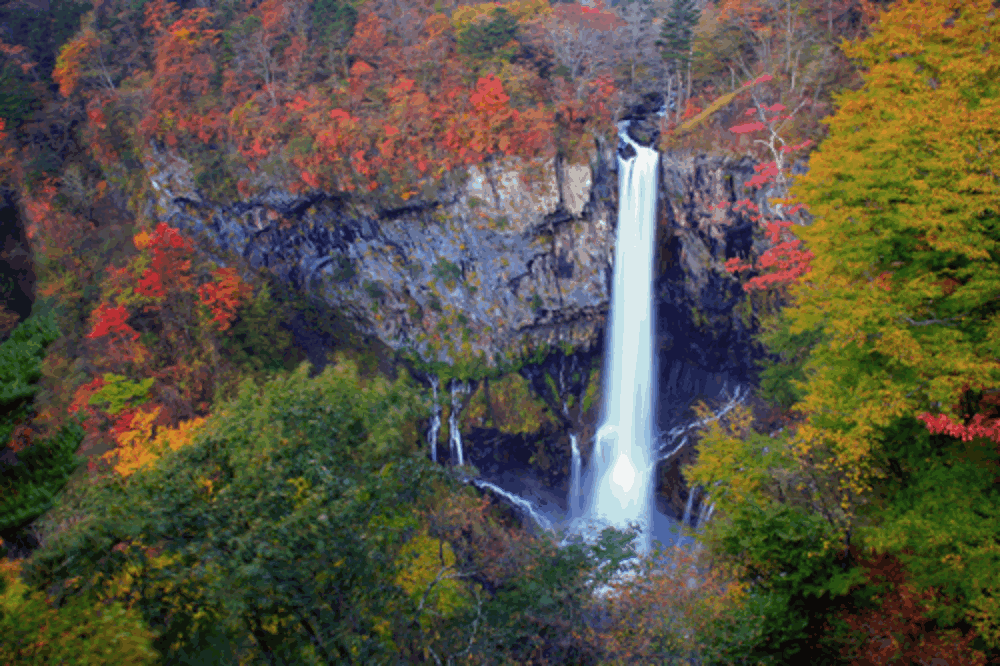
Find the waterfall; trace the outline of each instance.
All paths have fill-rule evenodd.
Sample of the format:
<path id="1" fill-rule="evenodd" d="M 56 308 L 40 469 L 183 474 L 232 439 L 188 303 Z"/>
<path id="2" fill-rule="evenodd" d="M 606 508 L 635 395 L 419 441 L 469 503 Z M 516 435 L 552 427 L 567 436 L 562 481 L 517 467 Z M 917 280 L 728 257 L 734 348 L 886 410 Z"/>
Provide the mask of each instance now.
<path id="1" fill-rule="evenodd" d="M 543 515 L 536 511 L 533 505 L 527 500 L 505 490 L 494 484 L 478 479 L 473 479 L 471 482 L 476 486 L 480 488 L 488 488 L 497 494 L 503 497 L 529 515 L 536 524 L 543 529 L 548 530 L 552 530 L 552 523 Z"/>
<path id="2" fill-rule="evenodd" d="M 580 509 L 581 479 L 581 457 L 576 434 L 570 434 L 570 438 L 572 454 L 570 491 L 567 504 L 570 516 L 575 518 L 579 513 Z"/>
<path id="3" fill-rule="evenodd" d="M 449 417 L 449 431 L 452 461 L 457 460 L 458 465 L 464 465 L 463 449 L 459 424 L 458 419 L 458 415 L 461 405 L 461 401 L 457 394 L 461 392 L 469 393 L 469 385 L 467 381 L 463 386 L 453 379 L 451 383 L 452 408 Z"/>
<path id="4" fill-rule="evenodd" d="M 688 497 L 686 504 L 685 510 L 681 523 L 685 526 L 689 524 L 691 509 L 692 509 L 694 497 L 697 491 L 697 487 L 690 489 Z"/>
<path id="5" fill-rule="evenodd" d="M 688 524 L 695 494 L 697 488 L 691 488 L 689 491 L 683 516 L 677 528 L 677 537 L 674 544 L 676 547 L 680 547 L 683 536 L 683 530 Z"/>
<path id="6" fill-rule="evenodd" d="M 703 523 L 707 523 L 710 519 L 714 510 L 715 504 L 713 501 L 709 506 L 707 512 L 704 512 L 704 515 L 699 517 L 699 521 L 696 527 L 699 533 L 703 531 Z M 696 554 L 700 551 L 704 543 L 699 539 L 696 544 L 695 549 Z M 707 503 L 707 497 L 702 501 Z"/>
<path id="7" fill-rule="evenodd" d="M 624 130 L 628 123 L 619 123 L 619 138 L 635 150 L 635 155 L 625 160 L 619 153 L 619 209 L 609 328 L 604 365 L 603 423 L 598 430 L 590 465 L 592 484 L 586 512 L 592 521 L 624 528 L 637 522 L 641 531 L 636 545 L 637 553 L 648 553 L 651 547 L 651 523 L 656 455 L 654 436 L 655 372 L 653 298 L 652 289 L 656 221 L 658 152 L 634 143 Z"/>
<path id="8" fill-rule="evenodd" d="M 438 403 L 438 397 L 437 393 L 439 384 L 439 378 L 431 375 L 430 379 L 433 390 L 433 399 L 432 418 L 430 428 L 428 435 L 428 441 L 430 446 L 432 459 L 436 464 L 437 460 L 437 440 L 438 434 L 441 424 L 440 414 L 442 409 Z"/>
<path id="9" fill-rule="evenodd" d="M 710 508 L 707 496 L 703 499 L 699 514 L 697 519 L 693 527 L 697 530 L 707 518 L 709 514 L 709 509 L 714 510 L 714 503 L 712 503 Z"/>

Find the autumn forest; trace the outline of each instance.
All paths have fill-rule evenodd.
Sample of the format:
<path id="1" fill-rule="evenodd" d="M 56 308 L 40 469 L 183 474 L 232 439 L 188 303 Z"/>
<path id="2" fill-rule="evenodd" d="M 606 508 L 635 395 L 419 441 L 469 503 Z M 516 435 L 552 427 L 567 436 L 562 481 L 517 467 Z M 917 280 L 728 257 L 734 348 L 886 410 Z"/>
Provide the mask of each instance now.
<path id="1" fill-rule="evenodd" d="M 15 0 L 0 7 L 0 474 L 0 664 L 1000 664 L 1000 129 L 1000 3 L 983 0 L 621 0 L 614 2 L 415 0 Z M 643 562 L 640 576 L 616 577 L 634 535 L 609 529 L 598 542 L 561 546 L 427 456 L 430 392 L 412 377 L 420 362 L 396 357 L 340 320 L 319 316 L 307 294 L 236 257 L 220 266 L 195 239 L 159 219 L 153 155 L 176 155 L 190 164 L 193 186 L 205 200 L 236 205 L 272 191 L 318 195 L 377 215 L 423 205 L 476 166 L 507 159 L 577 165 L 617 135 L 616 123 L 641 109 L 658 124 L 657 150 L 754 158 L 753 189 L 768 192 L 771 216 L 750 201 L 718 202 L 751 215 L 761 254 L 730 257 L 723 273 L 743 288 L 763 357 L 756 394 L 780 429 L 771 431 L 747 405 L 713 421 L 704 402 L 691 408 L 705 422 L 684 481 L 710 491 L 715 511 L 698 548 Z M 534 348 L 499 366 L 466 356 L 449 371 L 460 379 L 501 379 L 545 352 Z M 315 368 L 296 331 L 309 329 L 329 339 L 328 364 Z M 428 343 L 450 345 L 447 329 Z M 297 222 L 272 214 L 283 230 Z"/>

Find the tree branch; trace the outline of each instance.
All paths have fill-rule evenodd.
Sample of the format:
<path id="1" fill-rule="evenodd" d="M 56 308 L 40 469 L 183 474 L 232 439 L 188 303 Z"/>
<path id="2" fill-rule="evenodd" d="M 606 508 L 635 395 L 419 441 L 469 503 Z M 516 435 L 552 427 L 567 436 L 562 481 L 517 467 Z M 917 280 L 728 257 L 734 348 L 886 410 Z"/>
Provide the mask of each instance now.
<path id="1" fill-rule="evenodd" d="M 956 317 L 945 319 L 932 319 L 921 321 L 915 321 L 909 317 L 903 316 L 899 317 L 914 326 L 925 326 L 934 324 L 951 325 L 955 325 L 950 323 L 960 318 Z"/>

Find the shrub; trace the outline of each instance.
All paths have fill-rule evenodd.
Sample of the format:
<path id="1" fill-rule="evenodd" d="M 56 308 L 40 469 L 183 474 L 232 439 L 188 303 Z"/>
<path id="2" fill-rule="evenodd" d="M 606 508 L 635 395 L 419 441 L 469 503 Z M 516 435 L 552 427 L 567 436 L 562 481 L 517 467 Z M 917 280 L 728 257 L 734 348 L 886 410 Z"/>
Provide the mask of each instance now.
<path id="1" fill-rule="evenodd" d="M 400 569 L 394 558 L 404 536 L 388 518 L 417 507 L 433 496 L 448 473 L 420 456 L 416 419 L 427 407 L 403 377 L 393 386 L 382 380 L 362 381 L 352 363 L 339 363 L 310 380 L 306 362 L 290 375 L 282 375 L 260 388 L 244 381 L 237 398 L 219 409 L 187 445 L 134 472 L 125 484 L 109 482 L 92 486 L 94 519 L 71 527 L 37 551 L 26 569 L 26 582 L 39 591 L 53 586 L 55 603 L 64 604 L 92 593 L 136 607 L 158 636 L 154 644 L 168 663 L 218 663 L 229 655 L 301 663 L 340 661 L 381 662 L 393 653 L 376 629 L 387 621 L 393 634 L 405 632 L 417 610 L 406 591 L 394 582 Z"/>
<path id="2" fill-rule="evenodd" d="M 897 557 L 916 598 L 932 590 L 935 598 L 926 604 L 925 615 L 941 628 L 971 625 L 981 640 L 983 647 L 1000 654 L 1000 581 L 997 577 L 1000 512 L 1000 488 L 997 483 L 998 453 L 995 442 L 977 438 L 966 442 L 944 435 L 931 435 L 921 421 L 912 417 L 900 418 L 884 430 L 880 447 L 884 466 L 890 473 L 879 489 L 887 498 L 878 508 L 877 521 L 858 532 L 857 543 L 882 554 L 890 554 Z M 890 570 L 892 566 L 872 567 Z"/>
<path id="3" fill-rule="evenodd" d="M 493 12 L 492 19 L 482 23 L 471 23 L 460 32 L 457 39 L 459 50 L 465 54 L 479 60 L 496 59 L 509 62 L 520 50 L 520 46 L 515 43 L 518 35 L 518 20 L 503 7 L 498 7 Z M 515 45 L 509 45 L 513 41 Z"/>
<path id="4" fill-rule="evenodd" d="M 746 659 L 778 659 L 778 663 L 786 663 L 791 660 L 814 664 L 835 663 L 837 651 L 834 646 L 845 629 L 842 624 L 828 622 L 834 610 L 845 604 L 863 604 L 872 591 L 860 585 L 863 581 L 860 569 L 842 553 L 823 548 L 833 535 L 831 525 L 822 517 L 791 506 L 776 504 L 763 508 L 749 501 L 743 510 L 734 512 L 727 521 L 718 521 L 710 528 L 721 547 L 722 555 L 739 561 L 744 568 L 743 581 L 749 584 L 760 630 L 755 639 L 726 649 L 723 655 L 725 663 Z"/>
<path id="5" fill-rule="evenodd" d="M 83 459 L 75 454 L 85 433 L 80 423 L 71 423 L 54 436 L 45 440 L 35 440 L 33 445 L 17 454 L 18 465 L 11 466 L 0 461 L 0 499 L 0 533 L 5 533 L 26 525 L 52 507 L 57 494 Z"/>
<path id="6" fill-rule="evenodd" d="M 137 613 L 117 603 L 104 604 L 92 598 L 80 598 L 57 610 L 48 604 L 44 594 L 39 592 L 30 593 L 18 575 L 20 567 L 18 562 L 0 561 L 0 664 L 59 664 L 92 666 L 130 664 L 159 664 L 159 655 L 152 645 L 153 635 Z"/>

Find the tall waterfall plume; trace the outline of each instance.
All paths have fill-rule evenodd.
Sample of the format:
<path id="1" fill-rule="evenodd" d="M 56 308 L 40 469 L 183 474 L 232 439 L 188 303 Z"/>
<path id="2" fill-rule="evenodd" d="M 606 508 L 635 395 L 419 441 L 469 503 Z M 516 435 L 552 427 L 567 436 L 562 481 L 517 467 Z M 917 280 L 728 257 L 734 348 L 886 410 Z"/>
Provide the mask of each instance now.
<path id="1" fill-rule="evenodd" d="M 633 157 L 625 158 L 619 152 L 619 209 L 610 318 L 605 356 L 602 416 L 589 466 L 591 484 L 584 517 L 593 524 L 607 524 L 622 528 L 637 522 L 641 531 L 635 547 L 640 554 L 650 552 L 655 466 L 655 380 L 653 274 L 655 250 L 658 152 L 634 143 L 626 132 L 626 123 L 621 123 L 619 137 L 635 151 Z"/>

